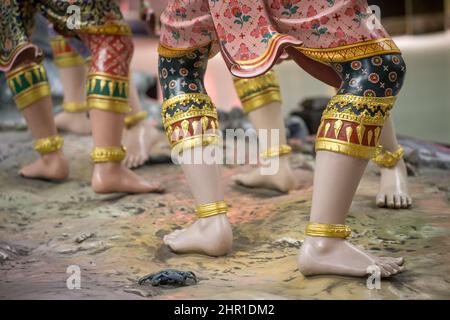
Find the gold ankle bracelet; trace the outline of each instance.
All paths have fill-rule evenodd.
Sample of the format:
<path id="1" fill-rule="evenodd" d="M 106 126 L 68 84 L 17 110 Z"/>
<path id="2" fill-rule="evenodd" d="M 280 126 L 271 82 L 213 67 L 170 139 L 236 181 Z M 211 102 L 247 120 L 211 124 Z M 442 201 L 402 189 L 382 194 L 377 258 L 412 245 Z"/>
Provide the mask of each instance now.
<path id="1" fill-rule="evenodd" d="M 310 222 L 306 227 L 305 233 L 307 236 L 318 237 L 342 238 L 348 238 L 351 234 L 351 229 L 349 226 L 340 224 L 326 224 L 314 223 Z"/>
<path id="2" fill-rule="evenodd" d="M 34 144 L 34 148 L 38 153 L 43 154 L 41 155 L 46 154 L 54 152 L 61 149 L 63 147 L 64 141 L 63 137 L 59 135 L 54 135 L 56 136 L 51 136 L 49 137 L 36 140 Z"/>
<path id="3" fill-rule="evenodd" d="M 292 153 L 292 148 L 288 145 L 281 145 L 278 147 L 272 148 L 265 151 L 260 154 L 260 157 L 264 158 L 268 158 L 280 156 L 290 154 Z"/>
<path id="4" fill-rule="evenodd" d="M 124 120 L 125 127 L 128 129 L 130 128 L 140 121 L 146 119 L 148 116 L 148 112 L 144 111 L 143 111 L 130 115 L 126 116 Z"/>
<path id="5" fill-rule="evenodd" d="M 120 162 L 124 159 L 126 155 L 126 151 L 125 147 L 121 146 L 122 147 L 96 147 L 92 150 L 91 155 L 92 160 L 94 163 L 113 162 Z"/>
<path id="6" fill-rule="evenodd" d="M 404 154 L 404 150 L 403 147 L 399 146 L 397 150 L 395 152 L 391 152 L 385 149 L 380 145 L 377 148 L 376 152 L 376 156 L 373 160 L 376 164 L 382 167 L 391 168 L 395 167 L 399 161 L 403 158 Z"/>
<path id="7" fill-rule="evenodd" d="M 210 217 L 216 215 L 223 214 L 227 213 L 228 209 L 228 207 L 224 200 L 212 203 L 199 205 L 196 209 L 196 213 L 198 218 L 205 218 Z"/>

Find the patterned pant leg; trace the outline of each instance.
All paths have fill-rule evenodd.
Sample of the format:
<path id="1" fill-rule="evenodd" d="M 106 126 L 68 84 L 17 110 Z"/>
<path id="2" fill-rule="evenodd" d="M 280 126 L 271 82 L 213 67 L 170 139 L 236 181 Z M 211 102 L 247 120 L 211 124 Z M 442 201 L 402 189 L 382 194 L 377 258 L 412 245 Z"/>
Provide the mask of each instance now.
<path id="1" fill-rule="evenodd" d="M 131 111 L 128 101 L 129 95 L 129 69 L 134 47 L 132 41 L 131 32 L 129 28 L 124 32 L 119 31 L 116 33 L 94 33 L 82 34 L 81 37 L 90 50 L 92 59 L 88 73 L 87 88 L 87 103 L 89 109 L 98 109 L 118 113 L 125 114 Z"/>
<path id="2" fill-rule="evenodd" d="M 218 118 L 216 109 L 205 89 L 204 82 L 204 78 L 211 46 L 208 46 L 190 50 L 173 50 L 160 46 L 159 51 L 159 74 L 164 100 L 162 108 L 162 115 L 163 121 L 171 146 L 180 151 L 190 148 L 212 144 L 217 142 L 218 138 Z"/>
<path id="3" fill-rule="evenodd" d="M 278 77 L 275 71 L 271 70 L 265 74 L 257 77 L 248 79 L 240 78 L 234 78 L 234 83 L 236 91 L 241 101 L 244 112 L 248 114 L 252 111 L 262 107 L 272 102 L 282 102 Z"/>
<path id="4" fill-rule="evenodd" d="M 355 157 L 370 159 L 374 157 L 382 128 L 394 105 L 397 95 L 402 87 L 406 71 L 406 66 L 400 54 L 387 54 L 346 62 L 333 64 L 334 69 L 339 73 L 343 81 L 337 95 L 332 98 L 323 114 L 317 137 L 316 150 L 323 150 L 341 153 Z"/>
<path id="5" fill-rule="evenodd" d="M 23 64 L 13 69 L 6 74 L 8 85 L 13 95 L 17 108 L 21 111 L 30 106 L 35 102 L 45 97 L 49 97 L 51 93 L 46 71 L 42 63 L 31 62 L 29 63 Z"/>

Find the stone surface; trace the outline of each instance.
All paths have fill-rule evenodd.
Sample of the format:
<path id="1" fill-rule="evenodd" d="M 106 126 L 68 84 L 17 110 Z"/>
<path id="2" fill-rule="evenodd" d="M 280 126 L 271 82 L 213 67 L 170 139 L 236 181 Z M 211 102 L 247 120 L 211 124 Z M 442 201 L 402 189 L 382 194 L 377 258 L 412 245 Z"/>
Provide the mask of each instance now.
<path id="1" fill-rule="evenodd" d="M 213 258 L 196 255 L 177 255 L 161 244 L 163 236 L 173 230 L 187 225 L 195 219 L 193 212 L 194 205 L 180 167 L 166 164 L 147 165 L 136 172 L 149 180 L 157 180 L 166 186 L 168 193 L 143 195 L 95 195 L 90 188 L 91 163 L 88 158 L 92 140 L 88 137 L 66 136 L 65 150 L 70 160 L 70 178 L 63 184 L 23 179 L 17 173 L 19 167 L 32 161 L 36 156 L 32 149 L 30 135 L 26 132 L 2 131 L 0 138 L 0 299 L 93 299 L 175 299 L 179 298 L 236 299 L 411 299 L 450 298 L 450 261 L 448 253 L 450 242 L 450 172 L 437 169 L 421 169 L 419 175 L 411 178 L 414 205 L 411 210 L 397 211 L 376 208 L 374 202 L 378 179 L 375 166 L 370 167 L 359 189 L 348 220 L 354 231 L 352 242 L 370 249 L 372 253 L 406 257 L 407 271 L 394 279 L 382 281 L 380 290 L 368 290 L 365 279 L 327 276 L 304 278 L 297 270 L 296 257 L 308 218 L 311 201 L 311 171 L 302 189 L 286 195 L 260 190 L 248 190 L 233 186 L 230 177 L 237 172 L 245 171 L 247 167 L 225 166 L 224 171 L 227 200 L 231 207 L 229 215 L 235 234 L 234 250 L 227 257 Z M 168 268 L 192 271 L 201 279 L 197 285 L 172 289 L 135 286 L 139 277 Z M 66 288 L 67 269 L 71 264 L 81 267 L 81 290 L 70 290 Z M 75 239 L 83 233 L 94 233 L 95 236 L 76 244 Z M 293 161 L 299 169 L 305 158 L 296 154 Z"/>

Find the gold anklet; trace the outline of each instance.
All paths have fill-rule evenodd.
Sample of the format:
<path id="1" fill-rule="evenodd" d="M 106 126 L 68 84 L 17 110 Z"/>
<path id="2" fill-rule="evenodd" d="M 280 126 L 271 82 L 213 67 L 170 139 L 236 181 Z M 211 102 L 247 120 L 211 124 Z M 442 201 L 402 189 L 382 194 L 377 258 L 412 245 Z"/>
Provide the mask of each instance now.
<path id="1" fill-rule="evenodd" d="M 63 103 L 63 110 L 67 112 L 73 113 L 78 112 L 84 112 L 88 110 L 87 103 L 67 102 L 68 103 Z"/>
<path id="2" fill-rule="evenodd" d="M 228 207 L 224 200 L 212 203 L 199 205 L 196 209 L 196 213 L 198 218 L 205 218 L 210 217 L 216 215 L 223 214 L 227 213 L 228 209 Z"/>
<path id="3" fill-rule="evenodd" d="M 380 145 L 377 148 L 376 152 L 376 156 L 373 160 L 376 164 L 383 167 L 390 168 L 395 167 L 398 162 L 398 161 L 402 159 L 404 155 L 404 151 L 403 147 L 399 146 L 397 150 L 395 152 L 391 152 L 385 149 Z"/>
<path id="4" fill-rule="evenodd" d="M 63 147 L 64 141 L 63 137 L 59 135 L 54 135 L 56 136 L 51 136 L 49 137 L 36 140 L 34 144 L 34 149 L 39 153 L 43 155 L 44 154 L 52 153 L 53 152 L 59 150 Z"/>
<path id="5" fill-rule="evenodd" d="M 306 227 L 305 233 L 307 236 L 318 237 L 342 238 L 348 238 L 351 234 L 351 229 L 348 225 L 334 224 L 326 224 L 314 223 L 310 222 Z"/>
<path id="6" fill-rule="evenodd" d="M 130 115 L 126 116 L 124 120 L 125 127 L 128 129 L 140 121 L 146 119 L 148 116 L 148 112 L 144 111 L 143 111 Z"/>
<path id="7" fill-rule="evenodd" d="M 292 148 L 288 145 L 281 145 L 278 147 L 272 148 L 267 150 L 263 152 L 261 152 L 260 157 L 264 158 L 268 158 L 280 156 L 290 154 L 292 153 Z"/>
<path id="8" fill-rule="evenodd" d="M 124 159 L 126 155 L 126 151 L 125 147 L 121 146 L 122 147 L 96 147 L 92 150 L 91 155 L 92 160 L 94 163 L 113 162 L 120 162 Z"/>

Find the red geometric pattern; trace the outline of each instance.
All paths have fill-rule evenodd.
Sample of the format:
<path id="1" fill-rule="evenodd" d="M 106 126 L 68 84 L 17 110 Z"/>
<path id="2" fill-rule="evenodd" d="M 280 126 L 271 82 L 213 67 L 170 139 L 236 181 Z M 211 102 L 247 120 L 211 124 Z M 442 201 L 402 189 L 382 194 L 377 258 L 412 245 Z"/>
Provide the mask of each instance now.
<path id="1" fill-rule="evenodd" d="M 126 77 L 129 75 L 129 68 L 134 48 L 131 36 L 111 35 L 87 34 L 82 35 L 83 40 L 88 46 L 92 54 L 92 62 L 90 68 L 89 73 L 95 73 L 99 72 L 114 75 Z"/>

